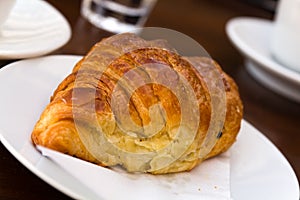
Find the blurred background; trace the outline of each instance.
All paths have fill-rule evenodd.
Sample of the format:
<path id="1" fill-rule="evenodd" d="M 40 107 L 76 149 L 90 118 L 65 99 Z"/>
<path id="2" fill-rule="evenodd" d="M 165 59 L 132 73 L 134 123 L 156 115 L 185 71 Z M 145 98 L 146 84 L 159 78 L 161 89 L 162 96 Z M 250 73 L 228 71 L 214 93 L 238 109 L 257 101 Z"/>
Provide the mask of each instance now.
<path id="1" fill-rule="evenodd" d="M 147 21 L 146 22 L 145 27 L 162 27 L 172 29 L 183 33 L 193 38 L 206 48 L 213 58 L 218 59 L 219 56 L 221 62 L 226 56 L 229 60 L 232 54 L 236 54 L 237 52 L 229 42 L 225 32 L 225 26 L 227 21 L 232 18 L 239 16 L 251 16 L 260 17 L 268 19 L 273 19 L 275 9 L 277 1 L 273 0 L 229 0 L 225 1 L 219 0 L 205 0 L 201 1 L 197 0 L 187 0 L 183 1 L 177 0 L 158 0 Z M 99 41 L 102 38 L 112 35 L 113 33 L 102 30 L 93 26 L 84 18 L 80 14 L 80 0 L 65 0 L 65 4 L 63 5 L 56 0 L 47 0 L 50 3 L 63 13 L 70 23 L 72 27 L 72 37 L 70 42 L 56 53 L 66 53 L 70 52 L 82 55 L 86 53 L 92 45 Z M 75 53 L 71 45 L 79 45 L 83 48 L 77 48 Z M 220 48 L 215 47 L 224 47 L 232 49 L 226 52 Z M 83 34 L 88 34 L 90 38 L 80 37 Z M 232 63 L 233 66 L 238 63 Z M 228 56 L 224 55 L 225 52 Z M 71 4 L 73 6 L 67 6 Z"/>
<path id="2" fill-rule="evenodd" d="M 201 44 L 218 63 L 222 66 L 223 70 L 234 78 L 238 85 L 240 90 L 240 94 L 245 107 L 244 118 L 252 124 L 263 133 L 279 148 L 289 161 L 293 167 L 299 179 L 300 175 L 300 154 L 299 147 L 300 141 L 299 134 L 300 126 L 299 122 L 300 116 L 300 104 L 285 98 L 266 88 L 254 80 L 244 68 L 243 57 L 233 46 L 227 36 L 225 30 L 226 24 L 231 18 L 242 16 L 248 16 L 271 20 L 274 18 L 274 14 L 277 2 L 276 0 L 175 0 L 158 0 L 149 17 L 145 24 L 146 27 L 162 27 L 172 29 L 183 33 L 191 37 Z M 0 198 L 10 196 L 12 200 L 24 197 L 23 199 L 70 199 L 41 180 L 20 164 L 1 144 L 0 149 L 1 154 L 0 177 Z M 64 15 L 70 24 L 72 29 L 72 36 L 69 42 L 61 48 L 50 54 L 67 54 L 84 55 L 97 42 L 103 38 L 112 35 L 113 33 L 97 28 L 80 15 L 81 0 L 46 0 Z M 1 66 L 12 61 L 0 61 Z M 18 178 L 18 184 L 15 183 Z"/>

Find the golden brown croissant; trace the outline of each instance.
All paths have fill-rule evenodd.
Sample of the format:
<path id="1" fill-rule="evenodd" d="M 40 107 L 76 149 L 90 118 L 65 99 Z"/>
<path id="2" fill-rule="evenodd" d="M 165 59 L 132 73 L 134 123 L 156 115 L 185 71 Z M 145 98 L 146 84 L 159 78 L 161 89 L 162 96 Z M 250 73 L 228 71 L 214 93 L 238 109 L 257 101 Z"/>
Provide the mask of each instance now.
<path id="1" fill-rule="evenodd" d="M 190 170 L 202 161 L 226 151 L 234 142 L 240 127 L 243 110 L 237 87 L 233 80 L 221 70 L 218 64 L 209 58 L 199 57 L 185 58 L 180 56 L 162 40 L 146 41 L 133 34 L 114 35 L 97 43 L 83 59 L 76 64 L 71 74 L 62 81 L 52 96 L 51 101 L 42 114 L 32 133 L 32 140 L 34 144 L 43 146 L 104 166 L 121 165 L 131 172 L 146 172 L 157 174 L 186 171 Z"/>

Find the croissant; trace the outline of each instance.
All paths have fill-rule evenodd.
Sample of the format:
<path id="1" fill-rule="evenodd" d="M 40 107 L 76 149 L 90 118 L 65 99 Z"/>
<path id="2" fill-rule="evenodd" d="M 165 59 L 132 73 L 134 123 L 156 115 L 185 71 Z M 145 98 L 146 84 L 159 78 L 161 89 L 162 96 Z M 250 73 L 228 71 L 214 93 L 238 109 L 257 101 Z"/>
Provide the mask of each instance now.
<path id="1" fill-rule="evenodd" d="M 54 92 L 49 103 L 41 115 L 32 132 L 31 139 L 35 145 L 41 145 L 102 166 L 111 166 L 120 165 L 130 172 L 143 172 L 155 174 L 161 174 L 188 171 L 203 161 L 226 151 L 234 142 L 239 131 L 243 112 L 243 108 L 235 82 L 227 75 L 215 61 L 206 57 L 182 57 L 164 40 L 147 41 L 131 33 L 124 33 L 107 38 L 94 45 L 87 55 L 76 64 L 71 74 L 62 81 Z"/>

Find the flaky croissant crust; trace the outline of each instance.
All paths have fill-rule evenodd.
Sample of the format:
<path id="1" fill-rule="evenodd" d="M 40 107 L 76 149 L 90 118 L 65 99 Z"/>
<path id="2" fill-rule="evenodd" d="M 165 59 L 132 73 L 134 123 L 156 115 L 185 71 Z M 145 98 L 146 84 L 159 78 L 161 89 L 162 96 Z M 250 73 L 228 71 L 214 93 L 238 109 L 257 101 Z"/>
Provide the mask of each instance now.
<path id="1" fill-rule="evenodd" d="M 32 140 L 34 144 L 43 146 L 104 166 L 122 165 L 129 171 L 140 171 L 158 174 L 177 172 L 190 170 L 205 159 L 215 156 L 227 150 L 234 142 L 239 130 L 243 112 L 243 108 L 235 82 L 224 72 L 216 62 L 208 58 L 183 58 L 160 42 L 147 42 L 131 34 L 122 34 L 114 38 L 104 40 L 94 46 L 86 56 L 76 64 L 71 74 L 62 81 L 55 91 L 48 106 L 44 110 L 32 133 Z M 110 155 L 106 156 L 101 155 L 99 149 L 105 145 L 99 142 L 95 145 L 94 141 L 99 139 L 97 135 L 99 131 L 116 147 L 126 152 L 139 153 L 157 152 L 166 147 L 176 136 L 178 127 L 182 126 L 181 116 L 183 115 L 180 103 L 177 96 L 168 88 L 150 80 L 155 76 L 165 76 L 168 85 L 182 86 L 183 82 L 179 80 L 179 75 L 187 80 L 195 95 L 197 107 L 194 112 L 199 114 L 200 119 L 196 133 L 190 145 L 173 161 L 166 166 L 158 168 L 152 167 L 156 165 L 154 161 L 145 159 L 145 163 L 136 163 L 118 151 L 111 154 L 119 154 L 115 157 Z M 212 112 L 211 95 L 204 77 L 193 67 L 193 61 L 201 71 L 209 74 L 211 70 L 217 70 L 220 74 L 224 85 L 226 113 L 223 127 L 214 139 L 214 145 L 205 156 L 199 157 L 201 146 L 207 136 Z M 121 83 L 121 89 L 116 92 L 115 88 L 126 73 L 131 79 L 139 79 L 144 85 L 129 93 L 125 90 L 127 82 Z M 168 74 L 170 71 L 151 72 L 142 66 L 153 63 L 170 67 L 175 74 Z M 122 106 L 111 106 L 114 94 L 119 102 L 124 101 L 127 96 L 130 117 L 124 115 L 126 109 Z M 157 133 L 148 137 L 136 137 L 128 133 L 147 135 L 150 131 L 156 131 Z M 125 126 L 130 124 L 130 119 L 138 126 Z M 186 134 L 191 134 L 187 123 Z M 159 127 L 163 124 L 162 128 L 156 130 L 155 127 Z M 146 125 L 151 125 L 149 129 L 145 129 Z M 92 102 L 92 109 L 87 105 Z M 124 124 L 124 129 L 119 127 Z M 161 158 L 155 162 L 161 162 Z M 129 74 L 130 70 L 135 73 Z"/>

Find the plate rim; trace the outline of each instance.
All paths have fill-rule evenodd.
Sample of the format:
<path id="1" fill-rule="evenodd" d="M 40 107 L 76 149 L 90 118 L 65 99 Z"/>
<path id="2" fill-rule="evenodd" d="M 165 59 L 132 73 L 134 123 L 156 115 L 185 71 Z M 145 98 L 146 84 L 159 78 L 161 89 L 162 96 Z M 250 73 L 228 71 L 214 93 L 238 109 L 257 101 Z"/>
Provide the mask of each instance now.
<path id="1" fill-rule="evenodd" d="M 299 102 L 300 104 L 300 93 L 296 93 L 295 90 L 298 91 L 295 87 L 295 85 L 291 84 L 284 79 L 278 78 L 269 73 L 263 68 L 259 67 L 259 64 L 255 63 L 255 61 L 246 58 L 244 62 L 244 65 L 249 74 L 253 76 L 257 81 L 258 82 L 263 85 L 267 88 L 274 91 L 275 92 L 286 97 L 295 102 Z"/>
<path id="2" fill-rule="evenodd" d="M 65 27 L 64 29 L 65 33 L 62 38 L 61 41 L 51 48 L 44 48 L 46 47 L 35 49 L 36 48 L 31 48 L 31 50 L 27 51 L 22 50 L 19 54 L 19 52 L 15 53 L 11 53 L 11 51 L 2 51 L 0 56 L 0 60 L 6 60 L 21 59 L 35 57 L 44 55 L 54 51 L 60 48 L 66 44 L 71 38 L 72 34 L 72 30 L 70 25 L 68 21 L 63 14 L 52 5 L 46 1 L 42 0 L 26 0 L 36 4 L 40 4 L 40 7 L 44 8 L 46 10 L 50 10 L 58 16 L 61 22 Z M 21 0 L 16 0 L 16 6 L 20 1 Z M 14 12 L 14 8 L 13 7 L 12 12 Z"/>
<path id="3" fill-rule="evenodd" d="M 241 124 L 241 129 L 246 127 L 249 129 L 253 129 L 255 131 L 250 134 L 253 134 L 254 132 L 255 137 L 262 141 L 267 147 L 272 149 L 272 153 L 273 151 L 275 155 L 276 153 L 276 157 L 279 157 L 281 162 L 282 162 L 285 164 L 286 170 L 288 170 L 292 178 L 295 185 L 296 188 L 297 186 L 297 191 L 295 191 L 295 195 L 296 199 L 297 200 L 300 198 L 300 188 L 299 181 L 295 172 L 292 166 L 289 162 L 288 160 L 275 144 L 264 134 L 262 132 L 249 122 L 243 118 Z M 240 132 L 237 137 L 237 142 L 232 145 L 234 145 L 238 142 L 238 138 L 242 136 L 241 135 Z"/>
<path id="4" fill-rule="evenodd" d="M 242 24 L 245 25 L 250 26 L 255 23 L 258 24 L 263 25 L 271 29 L 274 23 L 270 20 L 260 18 L 256 17 L 236 17 L 229 20 L 226 25 L 226 32 L 230 40 L 235 47 L 243 54 L 247 57 L 259 64 L 260 66 L 269 71 L 300 86 L 300 72 L 299 74 L 291 69 L 287 68 L 276 62 L 272 59 L 268 57 L 266 57 L 257 52 L 242 39 L 235 29 Z"/>
<path id="5" fill-rule="evenodd" d="M 73 191 L 68 187 L 67 187 L 58 181 L 54 179 L 49 175 L 42 172 L 31 162 L 25 158 L 24 157 L 24 156 L 11 145 L 3 135 L 3 131 L 0 126 L 0 140 L 3 145 L 10 153 L 13 156 L 24 166 L 35 175 L 49 185 L 54 188 L 68 196 L 75 199 L 86 199 L 77 192 L 77 193 Z M 50 55 L 39 57 L 33 58 L 29 58 L 22 60 L 15 61 L 6 65 L 1 68 L 0 69 L 0 74 L 5 72 L 5 71 L 13 69 L 14 66 L 19 64 L 25 62 L 36 60 L 45 59 L 43 58 L 50 59 L 55 59 L 57 58 L 77 60 L 79 61 L 83 56 L 79 55 L 74 55 L 70 54 L 68 55 L 59 54 L 55 55 Z M 40 155 L 38 160 L 44 159 L 48 159 Z M 83 188 L 85 186 L 79 182 L 77 184 L 81 184 Z M 59 169 L 60 167 L 53 162 Z M 69 173 L 65 171 L 66 170 L 61 169 L 66 173 Z M 34 149 L 33 145 L 32 146 Z"/>

